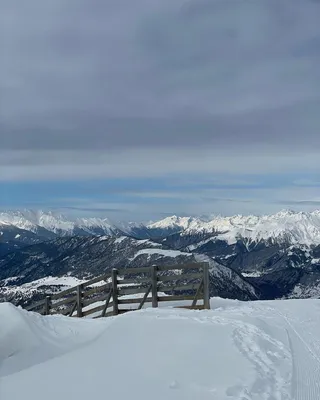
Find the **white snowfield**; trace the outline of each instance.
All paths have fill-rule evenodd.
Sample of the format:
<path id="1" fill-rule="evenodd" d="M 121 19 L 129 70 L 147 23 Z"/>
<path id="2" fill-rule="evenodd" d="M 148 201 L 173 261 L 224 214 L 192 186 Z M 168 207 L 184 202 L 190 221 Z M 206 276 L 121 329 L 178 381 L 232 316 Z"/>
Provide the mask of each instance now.
<path id="1" fill-rule="evenodd" d="M 75 319 L 59 316 L 45 317 L 19 309 L 7 303 L 0 304 L 0 400 L 22 399 L 27 400 L 102 399 L 163 400 L 320 400 L 320 300 L 298 300 L 259 302 L 240 302 L 215 298 L 211 300 L 212 311 L 192 311 L 180 309 L 147 309 L 101 320 Z"/>

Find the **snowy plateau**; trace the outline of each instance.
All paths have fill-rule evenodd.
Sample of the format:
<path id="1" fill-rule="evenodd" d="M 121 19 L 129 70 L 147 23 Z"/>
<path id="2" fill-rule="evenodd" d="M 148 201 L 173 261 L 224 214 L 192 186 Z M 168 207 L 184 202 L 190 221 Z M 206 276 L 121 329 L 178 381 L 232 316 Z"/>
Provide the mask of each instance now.
<path id="1" fill-rule="evenodd" d="M 211 298 L 211 311 L 195 311 L 172 308 L 146 309 L 100 320 L 70 318 L 59 316 L 43 316 L 22 310 L 8 303 L 0 304 L 0 400 L 24 399 L 29 400 L 39 400 L 76 399 L 81 400 L 105 398 L 151 400 L 305 400 L 320 400 L 320 300 L 301 300 L 244 302 Z"/>

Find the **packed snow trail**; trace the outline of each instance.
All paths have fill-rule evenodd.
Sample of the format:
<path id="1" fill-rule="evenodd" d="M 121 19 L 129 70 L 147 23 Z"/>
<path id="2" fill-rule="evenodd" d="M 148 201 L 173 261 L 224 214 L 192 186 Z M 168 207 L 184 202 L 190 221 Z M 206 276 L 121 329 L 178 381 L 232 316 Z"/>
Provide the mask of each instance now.
<path id="1" fill-rule="evenodd" d="M 315 334 L 316 329 L 320 329 L 318 323 L 315 324 L 314 329 L 309 329 L 312 322 L 310 319 L 305 320 L 300 317 L 298 319 L 287 315 L 288 310 L 284 309 L 278 313 L 284 318 L 288 325 L 288 337 L 292 356 L 293 372 L 294 380 L 293 378 L 292 395 L 293 399 L 298 400 L 306 399 L 307 400 L 318 398 L 320 399 L 320 343 Z"/>
<path id="2" fill-rule="evenodd" d="M 100 320 L 72 319 L 60 316 L 43 317 L 14 307 L 8 304 L 0 304 L 0 399 L 51 400 L 76 398 L 80 400 L 91 398 L 114 397 L 118 399 L 187 400 L 320 400 L 320 343 L 318 336 L 320 329 L 320 300 L 298 300 L 259 302 L 240 302 L 215 298 L 211 300 L 212 311 L 194 311 L 179 309 L 149 309 Z"/>

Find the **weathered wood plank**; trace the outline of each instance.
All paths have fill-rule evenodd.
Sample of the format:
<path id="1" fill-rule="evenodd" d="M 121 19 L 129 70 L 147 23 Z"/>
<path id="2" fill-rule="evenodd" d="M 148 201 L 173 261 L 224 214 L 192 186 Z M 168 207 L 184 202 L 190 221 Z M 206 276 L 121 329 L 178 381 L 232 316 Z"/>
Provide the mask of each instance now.
<path id="1" fill-rule="evenodd" d="M 191 302 L 194 298 L 194 296 L 186 295 L 171 295 L 167 296 L 159 296 L 158 299 L 159 302 L 177 301 L 187 300 L 187 301 L 191 300 Z"/>
<path id="2" fill-rule="evenodd" d="M 46 296 L 45 300 L 44 311 L 44 315 L 48 315 L 50 314 L 51 302 L 51 298 L 50 296 Z"/>
<path id="3" fill-rule="evenodd" d="M 177 270 L 194 269 L 198 269 L 198 271 L 201 267 L 202 269 L 203 263 L 185 263 L 187 264 L 183 264 L 164 266 L 158 266 L 158 270 L 160 271 Z"/>
<path id="4" fill-rule="evenodd" d="M 158 283 L 157 278 L 157 266 L 152 266 L 150 270 L 151 278 L 152 284 L 151 282 L 152 288 L 152 306 L 153 308 L 157 308 L 158 306 L 158 291 L 157 287 Z"/>
<path id="5" fill-rule="evenodd" d="M 31 311 L 37 308 L 42 306 L 43 307 L 45 303 L 45 299 L 43 299 L 30 305 L 24 308 L 26 309 L 24 310 Z"/>
<path id="6" fill-rule="evenodd" d="M 76 292 L 76 287 L 72 287 L 72 288 L 67 289 L 63 291 L 56 293 L 51 296 L 52 300 L 56 300 L 64 297 L 74 292 Z"/>
<path id="7" fill-rule="evenodd" d="M 110 292 L 103 294 L 99 296 L 98 296 L 88 299 L 83 300 L 83 308 L 88 306 L 97 302 L 104 301 L 108 298 Z"/>
<path id="8" fill-rule="evenodd" d="M 75 312 L 75 311 L 77 307 L 77 302 L 75 302 L 70 312 L 69 314 L 68 312 L 69 317 L 72 317 L 74 312 Z"/>
<path id="9" fill-rule="evenodd" d="M 57 302 L 52 302 L 52 308 L 54 308 L 71 303 L 77 300 L 77 296 L 73 296 L 73 297 L 66 298 L 61 300 Z"/>
<path id="10" fill-rule="evenodd" d="M 88 310 L 86 310 L 82 312 L 83 316 L 84 317 L 92 314 L 98 312 L 103 311 L 109 309 L 113 307 L 113 302 L 108 301 L 107 308 L 105 308 L 106 304 L 99 305 L 95 307 Z M 105 317 L 113 315 L 113 311 L 108 312 L 104 311 Z M 98 316 L 102 318 L 102 314 Z"/>
<path id="11" fill-rule="evenodd" d="M 101 308 L 97 311 L 103 311 L 106 304 L 105 302 L 104 304 L 96 305 L 98 306 L 83 311 L 83 316 L 88 315 L 91 313 L 87 314 L 84 313 L 86 313 L 93 309 L 95 309 L 99 307 Z M 114 308 L 113 307 L 113 302 L 111 301 L 109 301 L 107 308 L 108 309 Z M 112 313 L 113 316 L 113 311 L 111 311 L 109 312 Z"/>
<path id="12" fill-rule="evenodd" d="M 162 292 L 171 291 L 180 291 L 189 290 L 187 291 L 194 290 L 198 290 L 199 284 L 200 283 L 195 283 L 193 284 L 189 284 L 177 286 L 173 285 L 169 286 L 160 286 L 158 287 L 158 291 Z"/>
<path id="13" fill-rule="evenodd" d="M 187 306 L 176 306 L 173 308 L 179 308 L 193 310 L 203 310 L 204 308 L 204 306 L 202 305 L 198 305 L 192 306 L 194 305 L 189 306 L 185 305 Z"/>
<path id="14" fill-rule="evenodd" d="M 204 278 L 203 277 L 203 273 L 191 273 L 189 274 L 178 274 L 162 276 L 158 276 L 158 281 L 162 282 L 171 281 L 193 280 Z"/>
<path id="15" fill-rule="evenodd" d="M 118 286 L 123 285 L 134 284 L 151 283 L 151 280 L 148 276 L 147 278 L 143 277 L 136 277 L 138 278 L 134 278 L 122 279 L 123 280 L 118 279 Z"/>
<path id="16" fill-rule="evenodd" d="M 192 300 L 195 306 L 200 293 L 200 282 L 191 282 L 203 278 L 203 297 L 205 308 L 210 308 L 209 289 L 209 275 L 207 263 L 188 263 L 168 266 L 161 266 L 150 269 L 150 267 L 132 268 L 123 268 L 117 271 L 95 277 L 80 285 L 52 295 L 50 300 L 53 300 L 49 306 L 55 309 L 77 301 L 77 316 L 82 316 L 82 308 L 99 301 L 103 301 L 108 299 L 109 293 L 104 295 L 92 298 L 87 297 L 94 295 L 112 288 L 114 292 L 113 313 L 116 316 L 119 312 L 118 304 L 130 304 L 146 302 L 150 302 L 149 293 L 145 294 L 147 286 L 142 284 L 152 283 L 152 307 L 158 307 L 158 291 L 170 291 L 197 290 L 196 297 L 183 295 L 175 296 L 162 296 L 159 301 Z M 41 312 L 48 313 L 48 300 L 44 299 L 27 307 L 26 310 L 36 310 L 42 306 Z M 158 276 L 157 271 L 173 271 L 176 270 L 195 270 L 195 272 L 180 274 L 173 273 L 168 276 Z M 143 292 L 145 297 L 136 299 L 118 299 L 118 295 L 124 295 L 137 294 Z M 106 281 L 113 277 L 113 282 L 104 284 L 97 287 L 88 288 L 95 283 Z M 151 276 L 141 276 L 133 277 L 137 274 L 150 274 Z M 72 311 L 72 307 L 68 307 L 63 312 Z M 135 284 L 138 286 L 132 287 L 125 287 L 129 284 Z M 73 293 L 76 296 L 64 297 Z M 188 283 L 185 285 L 180 284 L 183 281 Z M 124 279 L 120 280 L 119 275 L 123 276 Z M 169 284 L 174 282 L 176 286 Z M 164 283 L 162 287 L 159 282 Z M 90 289 L 84 291 L 85 287 Z"/>
<path id="17" fill-rule="evenodd" d="M 82 295 L 82 285 L 78 285 L 77 288 L 77 317 L 80 318 L 82 317 L 82 300 L 83 302 Z"/>
<path id="18" fill-rule="evenodd" d="M 74 304 L 62 310 L 56 310 L 51 313 L 54 314 L 59 314 L 67 316 L 72 316 L 72 315 L 76 309 L 76 307 L 74 310 Z M 71 313 L 72 309 L 73 311 L 71 315 Z"/>
<path id="19" fill-rule="evenodd" d="M 208 263 L 204 263 L 203 268 L 203 288 L 204 304 L 204 308 L 206 309 L 210 309 L 210 298 L 209 283 L 210 285 L 209 276 L 209 265 Z"/>
<path id="20" fill-rule="evenodd" d="M 87 297 L 93 294 L 98 293 L 103 291 L 107 291 L 111 289 L 112 288 L 112 284 L 110 283 L 108 283 L 106 284 L 92 288 L 93 289 L 88 290 L 83 293 L 83 297 Z"/>
<path id="21" fill-rule="evenodd" d="M 203 288 L 203 277 L 199 286 L 195 295 L 195 297 L 193 301 L 192 306 L 195 307 L 200 296 L 200 294 Z"/>
<path id="22" fill-rule="evenodd" d="M 117 287 L 118 281 L 118 271 L 117 269 L 113 269 L 112 272 L 112 283 L 113 301 L 113 315 L 118 315 L 119 311 L 118 302 L 118 285 Z"/>
<path id="23" fill-rule="evenodd" d="M 100 305 L 90 309 L 82 312 L 82 316 L 85 317 L 94 313 L 102 311 L 104 309 L 105 305 L 103 304 L 104 305 Z"/>
<path id="24" fill-rule="evenodd" d="M 130 295 L 134 294 L 145 293 L 146 290 L 148 286 L 144 285 L 146 286 L 134 287 L 131 286 L 127 287 L 118 287 L 119 296 L 126 295 Z"/>
<path id="25" fill-rule="evenodd" d="M 110 305 L 109 305 L 111 298 L 113 292 L 112 289 L 111 289 L 106 300 L 106 302 L 102 311 L 102 312 L 101 316 L 104 317 L 105 317 L 107 309 Z"/>
<path id="26" fill-rule="evenodd" d="M 108 281 L 106 280 L 111 279 L 111 273 L 107 273 L 91 279 L 90 280 L 83 283 L 83 287 L 87 287 L 93 284 L 97 283 L 101 281 Z"/>
<path id="27" fill-rule="evenodd" d="M 142 308 L 146 301 L 148 296 L 152 289 L 152 285 L 150 285 L 145 293 L 145 294 L 142 299 L 140 303 L 138 308 L 139 310 L 142 309 Z"/>
<path id="28" fill-rule="evenodd" d="M 118 274 L 121 276 L 131 275 L 143 273 L 148 273 L 150 269 L 149 267 L 141 267 L 137 268 L 123 268 L 118 270 Z"/>
<path id="29" fill-rule="evenodd" d="M 118 302 L 119 305 L 128 304 L 134 304 L 139 303 L 141 302 L 141 298 L 124 299 L 122 299 L 120 298 Z M 150 297 L 146 299 L 149 300 L 145 302 L 149 303 L 152 302 L 152 298 Z"/>

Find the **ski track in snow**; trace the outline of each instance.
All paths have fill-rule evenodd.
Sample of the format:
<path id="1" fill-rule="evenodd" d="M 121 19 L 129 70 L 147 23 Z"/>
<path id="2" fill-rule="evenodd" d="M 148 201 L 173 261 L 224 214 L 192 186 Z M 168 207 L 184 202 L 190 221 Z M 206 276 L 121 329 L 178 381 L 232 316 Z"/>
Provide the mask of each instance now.
<path id="1" fill-rule="evenodd" d="M 239 384 L 230 387 L 226 389 L 226 394 L 230 399 L 245 400 L 292 400 L 289 393 L 284 393 L 284 388 L 290 386 L 290 376 L 286 382 L 280 375 L 277 367 L 278 361 L 289 360 L 291 357 L 289 352 L 285 347 L 283 343 L 274 339 L 256 326 L 249 323 L 244 323 L 227 319 L 215 318 L 209 322 L 227 325 L 231 325 L 234 327 L 233 340 L 240 353 L 251 362 L 257 372 L 258 377 L 252 386 L 250 387 Z"/>
<path id="2" fill-rule="evenodd" d="M 289 359 L 290 356 L 281 342 L 276 341 L 255 326 L 247 324 L 238 327 L 234 334 L 234 341 L 240 352 L 252 362 L 258 373 L 258 377 L 255 383 L 250 389 L 245 387 L 241 388 L 241 392 L 237 393 L 239 399 L 244 400 L 250 400 L 254 397 L 264 399 L 289 399 L 289 395 L 280 393 L 287 384 L 283 381 L 275 365 L 282 359 Z"/>
<path id="3" fill-rule="evenodd" d="M 293 325 L 288 316 L 279 312 L 288 325 L 287 331 L 290 348 L 292 355 L 292 366 L 293 370 L 292 375 L 292 385 L 291 392 L 292 400 L 309 400 L 320 399 L 320 346 L 318 341 L 313 338 L 309 344 L 303 337 L 304 333 L 300 332 L 298 328 Z"/>
<path id="4" fill-rule="evenodd" d="M 274 324 L 286 330 L 288 345 L 286 350 L 285 343 L 275 340 L 264 332 L 253 325 L 240 323 L 234 333 L 234 341 L 240 352 L 254 364 L 260 377 L 256 382 L 259 391 L 255 391 L 255 385 L 251 388 L 238 386 L 234 388 L 229 388 L 229 393 L 234 395 L 234 399 L 245 400 L 261 399 L 274 400 L 320 400 L 320 342 L 318 338 L 320 323 L 319 317 L 314 321 L 311 314 L 298 314 L 286 309 L 287 301 L 277 303 L 281 307 L 253 307 L 249 303 L 242 308 L 242 313 L 248 316 L 257 315 L 264 313 L 265 319 L 274 320 Z M 291 361 L 292 368 L 291 375 L 284 380 L 279 374 L 276 367 L 277 361 L 285 358 Z M 231 311 L 238 314 L 238 307 L 234 307 Z M 283 392 L 283 387 L 288 387 L 288 393 Z M 302 301 L 299 305 L 308 305 Z M 259 394 L 260 388 L 264 391 Z M 320 305 L 317 309 L 320 313 Z M 255 304 L 264 304 L 260 302 Z M 260 336 L 260 340 L 256 339 Z"/>

